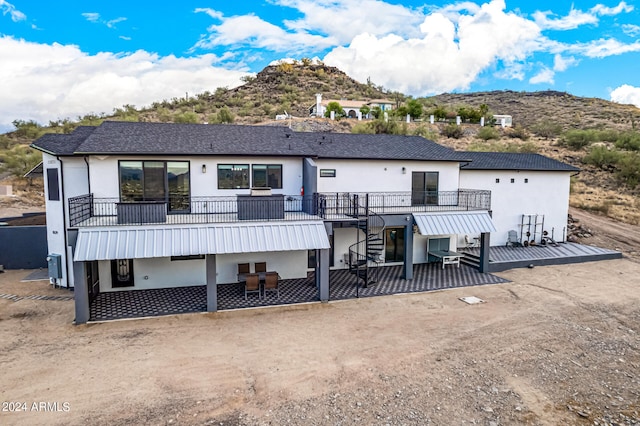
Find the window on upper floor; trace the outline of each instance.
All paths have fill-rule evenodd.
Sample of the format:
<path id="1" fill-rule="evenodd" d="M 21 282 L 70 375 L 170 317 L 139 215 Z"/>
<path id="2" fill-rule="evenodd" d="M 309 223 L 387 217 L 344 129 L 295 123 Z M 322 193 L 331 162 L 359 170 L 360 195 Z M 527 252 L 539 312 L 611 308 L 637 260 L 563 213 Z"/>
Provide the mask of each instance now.
<path id="1" fill-rule="evenodd" d="M 249 164 L 218 164 L 218 189 L 249 189 Z"/>
<path id="2" fill-rule="evenodd" d="M 189 161 L 119 161 L 120 197 L 121 202 L 157 201 L 168 203 L 169 211 L 183 211 L 189 209 L 190 183 Z"/>
<path id="3" fill-rule="evenodd" d="M 265 164 L 254 164 L 252 167 L 252 179 L 251 186 L 259 188 L 264 187 L 268 187 L 276 189 L 282 189 L 282 165 L 272 164 L 267 165 Z"/>

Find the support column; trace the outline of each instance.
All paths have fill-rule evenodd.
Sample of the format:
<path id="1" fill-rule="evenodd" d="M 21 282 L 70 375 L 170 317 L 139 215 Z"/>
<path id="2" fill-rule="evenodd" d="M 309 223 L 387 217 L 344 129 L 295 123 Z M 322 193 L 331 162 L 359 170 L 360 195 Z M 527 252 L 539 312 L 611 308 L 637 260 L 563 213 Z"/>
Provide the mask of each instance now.
<path id="1" fill-rule="evenodd" d="M 330 249 L 321 249 L 316 251 L 316 258 L 317 260 L 315 272 L 316 284 L 318 291 L 319 299 L 323 302 L 328 302 L 329 298 L 329 255 Z"/>
<path id="2" fill-rule="evenodd" d="M 406 280 L 413 280 L 413 220 L 410 221 L 412 222 L 404 227 L 404 256 L 403 273 L 402 277 Z"/>
<path id="3" fill-rule="evenodd" d="M 216 256 L 212 254 L 208 254 L 206 257 L 206 276 L 207 284 L 206 282 L 207 292 L 207 312 L 217 312 L 217 284 L 216 261 Z"/>
<path id="4" fill-rule="evenodd" d="M 489 232 L 485 233 L 480 233 L 480 252 L 479 271 L 484 273 L 485 272 L 489 272 L 489 261 L 490 239 L 490 233 Z"/>
<path id="5" fill-rule="evenodd" d="M 74 284 L 75 317 L 75 324 L 86 324 L 90 317 L 90 311 L 88 289 L 87 279 L 85 267 L 85 262 L 73 262 Z"/>

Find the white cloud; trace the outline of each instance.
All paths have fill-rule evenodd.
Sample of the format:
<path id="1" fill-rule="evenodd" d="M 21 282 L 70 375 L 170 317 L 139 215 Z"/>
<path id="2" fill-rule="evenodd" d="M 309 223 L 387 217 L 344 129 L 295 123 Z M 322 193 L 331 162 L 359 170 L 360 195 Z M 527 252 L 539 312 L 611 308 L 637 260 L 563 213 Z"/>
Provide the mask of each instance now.
<path id="1" fill-rule="evenodd" d="M 640 41 L 628 44 L 623 43 L 615 39 L 599 39 L 584 43 L 578 43 L 565 46 L 565 51 L 580 54 L 590 58 L 604 58 L 610 56 L 620 55 L 625 53 L 640 52 Z"/>
<path id="2" fill-rule="evenodd" d="M 577 28 L 582 25 L 589 24 L 597 24 L 599 21 L 597 17 L 593 14 L 580 11 L 572 8 L 567 16 L 561 18 L 553 19 L 548 17 L 553 13 L 549 11 L 542 12 L 537 10 L 533 15 L 535 22 L 539 25 L 541 29 L 564 30 L 568 30 Z"/>
<path id="3" fill-rule="evenodd" d="M 586 12 L 572 8 L 567 16 L 559 18 L 549 18 L 555 14 L 549 11 L 542 12 L 537 10 L 533 15 L 534 20 L 542 29 L 563 30 L 569 30 L 577 28 L 580 26 L 590 24 L 597 25 L 599 22 L 598 16 L 612 16 L 620 14 L 624 12 L 627 13 L 634 11 L 634 6 L 627 5 L 623 0 L 615 7 L 611 8 L 601 4 L 598 4 Z"/>
<path id="4" fill-rule="evenodd" d="M 109 28 L 114 29 L 116 24 L 128 20 L 124 17 L 119 17 L 112 20 L 108 20 L 101 19 L 101 15 L 99 13 L 91 12 L 83 13 L 82 12 L 82 16 L 86 18 L 90 22 L 103 24 Z"/>
<path id="5" fill-rule="evenodd" d="M 248 73 L 243 70 L 222 69 L 221 58 L 211 53 L 190 58 L 164 57 L 144 51 L 124 54 L 102 53 L 91 55 L 81 51 L 77 46 L 56 44 L 38 44 L 5 36 L 0 38 L 0 82 L 0 125 L 6 128 L 14 119 L 33 119 L 42 123 L 60 118 L 72 118 L 89 113 L 111 112 L 113 108 L 128 104 L 143 106 L 164 99 L 183 96 L 185 92 L 198 93 L 226 86 L 233 87 L 241 84 L 240 77 Z"/>
<path id="6" fill-rule="evenodd" d="M 591 9 L 590 11 L 595 14 L 602 16 L 614 16 L 623 13 L 623 12 L 628 13 L 632 12 L 634 10 L 634 6 L 630 5 L 623 1 L 622 1 L 615 7 L 611 8 L 601 4 L 598 4 Z"/>
<path id="7" fill-rule="evenodd" d="M 553 85 L 554 83 L 555 72 L 548 68 L 544 68 L 537 74 L 528 80 L 530 84 L 540 84 L 547 83 Z"/>
<path id="8" fill-rule="evenodd" d="M 480 73 L 502 63 L 505 69 L 499 73 L 504 76 L 508 75 L 514 78 L 523 78 L 521 63 L 534 52 L 542 49 L 546 40 L 535 23 L 512 13 L 505 13 L 506 6 L 504 0 L 494 0 L 466 14 L 459 14 L 453 19 L 438 12 L 428 14 L 420 27 L 423 37 L 405 39 L 395 34 L 380 37 L 370 34 L 363 34 L 355 37 L 349 46 L 335 48 L 324 59 L 325 63 L 338 67 L 360 81 L 364 81 L 369 77 L 375 82 L 402 92 L 418 95 L 431 94 L 460 89 L 466 90 Z"/>
<path id="9" fill-rule="evenodd" d="M 93 22 L 99 22 L 100 16 L 100 14 L 98 13 L 92 12 L 88 12 L 86 13 L 82 13 L 82 16 L 86 18 L 88 21 Z"/>
<path id="10" fill-rule="evenodd" d="M 283 23 L 288 29 L 298 32 L 317 32 L 324 35 L 330 35 L 340 45 L 348 43 L 356 36 L 365 32 L 374 35 L 385 35 L 392 32 L 406 37 L 419 35 L 417 28 L 423 18 L 423 13 L 398 5 L 394 5 L 378 0 L 362 0 L 355 2 L 349 2 L 333 0 L 320 2 L 308 0 L 272 0 L 273 4 L 294 8 L 304 16 L 296 20 L 288 20 Z"/>
<path id="11" fill-rule="evenodd" d="M 564 58 L 561 54 L 556 54 L 554 57 L 554 63 L 553 70 L 557 72 L 562 72 L 573 66 L 578 65 L 579 61 L 573 57 Z"/>
<path id="12" fill-rule="evenodd" d="M 640 87 L 636 87 L 629 85 L 625 84 L 615 89 L 611 92 L 610 97 L 611 101 L 623 104 L 631 104 L 636 106 L 640 108 Z"/>
<path id="13" fill-rule="evenodd" d="M 13 22 L 18 22 L 26 19 L 26 15 L 22 12 L 16 9 L 14 5 L 4 0 L 0 0 L 0 11 L 2 11 L 2 14 L 5 15 L 9 14 Z"/>
<path id="14" fill-rule="evenodd" d="M 623 32 L 627 35 L 631 37 L 635 37 L 639 35 L 640 35 L 640 27 L 639 25 L 629 24 L 624 24 L 620 27 L 622 27 Z"/>
<path id="15" fill-rule="evenodd" d="M 336 45 L 336 38 L 313 35 L 303 31 L 289 32 L 252 14 L 239 16 L 226 17 L 221 13 L 212 9 L 196 9 L 195 12 L 204 12 L 213 18 L 221 21 L 220 25 L 212 25 L 208 28 L 209 34 L 205 35 L 196 43 L 195 47 L 207 49 L 219 46 L 248 46 L 252 48 L 266 49 L 277 52 L 294 53 L 302 53 L 311 48 L 321 50 Z"/>

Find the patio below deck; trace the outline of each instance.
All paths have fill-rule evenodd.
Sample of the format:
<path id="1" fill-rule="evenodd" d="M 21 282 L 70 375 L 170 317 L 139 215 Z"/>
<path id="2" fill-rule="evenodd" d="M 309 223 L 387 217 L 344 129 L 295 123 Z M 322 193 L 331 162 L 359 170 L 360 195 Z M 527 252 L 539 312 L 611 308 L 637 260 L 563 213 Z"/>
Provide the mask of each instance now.
<path id="1" fill-rule="evenodd" d="M 440 264 L 415 264 L 413 280 L 404 280 L 402 276 L 403 266 L 394 266 L 380 267 L 377 283 L 367 288 L 357 287 L 355 277 L 346 270 L 338 270 L 330 271 L 330 300 L 339 300 L 404 293 L 421 292 L 480 285 L 504 283 L 509 281 L 494 275 L 480 272 L 473 268 L 463 265 L 458 268 L 442 268 Z M 99 321 L 190 313 L 207 312 L 206 285 L 196 286 L 163 289 L 141 290 L 101 293 L 90 303 L 90 321 Z M 217 286 L 218 294 L 218 310 L 225 310 L 315 302 L 318 298 L 314 273 L 310 272 L 306 278 L 279 280 L 280 296 L 270 292 L 264 298 L 259 298 L 257 294 L 252 294 L 245 300 L 243 286 L 239 284 L 221 284 Z"/>

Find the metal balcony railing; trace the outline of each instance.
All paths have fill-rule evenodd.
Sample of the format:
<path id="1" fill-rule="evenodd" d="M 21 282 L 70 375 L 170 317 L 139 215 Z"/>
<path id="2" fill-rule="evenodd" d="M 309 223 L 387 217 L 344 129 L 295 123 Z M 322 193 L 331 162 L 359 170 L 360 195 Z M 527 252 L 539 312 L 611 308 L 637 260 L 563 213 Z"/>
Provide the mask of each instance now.
<path id="1" fill-rule="evenodd" d="M 92 193 L 69 199 L 69 223 L 73 227 L 131 225 L 154 224 L 200 224 L 234 222 L 253 220 L 297 220 L 340 219 L 363 216 L 367 207 L 372 212 L 378 214 L 408 213 L 417 212 L 469 210 L 489 210 L 491 206 L 491 191 L 462 189 L 457 191 L 419 192 L 351 193 L 318 193 L 306 196 L 292 195 L 204 197 L 172 196 L 165 200 L 121 201 L 117 198 L 97 198 Z"/>

